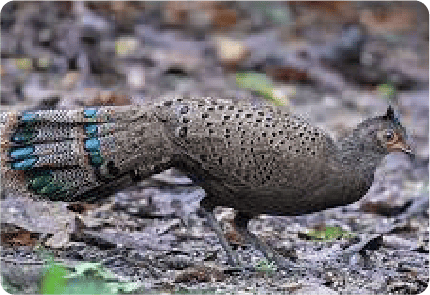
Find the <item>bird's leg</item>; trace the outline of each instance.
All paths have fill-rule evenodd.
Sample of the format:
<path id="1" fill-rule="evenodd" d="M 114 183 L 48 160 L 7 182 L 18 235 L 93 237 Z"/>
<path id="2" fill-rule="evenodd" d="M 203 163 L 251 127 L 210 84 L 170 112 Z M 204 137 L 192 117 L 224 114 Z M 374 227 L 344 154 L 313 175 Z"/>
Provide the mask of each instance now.
<path id="1" fill-rule="evenodd" d="M 226 252 L 228 257 L 228 262 L 231 267 L 236 268 L 240 268 L 240 264 L 239 259 L 236 252 L 235 252 L 227 241 L 225 237 L 224 233 L 220 226 L 218 222 L 214 217 L 212 213 L 207 211 L 201 207 L 199 209 L 199 214 L 203 216 L 207 221 L 210 227 L 214 230 L 218 237 L 223 248 Z"/>
<path id="2" fill-rule="evenodd" d="M 234 220 L 235 230 L 247 241 L 257 249 L 261 251 L 269 261 L 274 262 L 278 269 L 289 270 L 297 269 L 297 266 L 287 260 L 278 254 L 254 234 L 247 229 L 248 221 L 252 218 L 242 213 L 238 212 Z M 200 207 L 199 210 L 199 214 L 206 219 L 210 227 L 214 230 L 218 237 L 223 248 L 226 252 L 228 257 L 228 263 L 233 268 L 229 270 L 256 270 L 256 266 L 246 266 L 242 265 L 236 252 L 232 248 L 227 240 L 223 231 L 219 223 L 214 217 L 212 213 Z"/>
<path id="3" fill-rule="evenodd" d="M 277 253 L 269 246 L 263 241 L 254 234 L 248 230 L 248 223 L 251 218 L 248 216 L 238 211 L 234 220 L 236 228 L 239 234 L 243 236 L 248 242 L 263 253 L 268 260 L 272 262 L 276 265 L 278 269 L 289 270 L 297 269 L 298 267 L 292 262 L 283 257 Z"/>

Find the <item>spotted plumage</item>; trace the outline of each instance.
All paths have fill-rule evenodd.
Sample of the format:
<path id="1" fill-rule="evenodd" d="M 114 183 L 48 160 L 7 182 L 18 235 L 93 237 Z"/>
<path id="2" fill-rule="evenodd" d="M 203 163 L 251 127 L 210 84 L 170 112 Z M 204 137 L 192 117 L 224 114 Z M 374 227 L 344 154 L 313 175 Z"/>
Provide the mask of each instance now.
<path id="1" fill-rule="evenodd" d="M 85 108 L 87 109 L 4 113 L 0 115 L 1 147 L 0 153 L 1 163 L 2 189 L 7 194 L 66 201 L 84 200 L 91 201 L 98 200 L 139 180 L 173 167 L 181 170 L 205 189 L 206 195 L 200 205 L 209 211 L 218 206 L 232 207 L 239 211 L 234 220 L 238 228 L 245 229 L 248 219 L 260 214 L 285 215 L 298 215 L 349 204 L 358 200 L 365 195 L 372 183 L 374 171 L 385 155 L 391 152 L 411 152 L 406 143 L 406 133 L 390 106 L 385 115 L 363 121 L 345 137 L 335 142 L 325 132 L 283 108 L 266 105 L 255 106 L 247 102 L 206 98 L 166 99 L 140 106 Z M 219 234 L 220 240 L 230 257 L 230 264 L 237 265 L 237 260 L 225 240 Z M 214 222 L 210 222 L 215 230 L 220 233 Z M 213 221 L 209 213 L 207 221 Z"/>
<path id="2" fill-rule="evenodd" d="M 2 133 L 1 165 L 3 184 L 11 193 L 28 193 L 33 196 L 69 201 L 80 199 L 95 200 L 133 182 L 174 166 L 195 179 L 201 179 L 200 184 L 208 194 L 201 204 L 209 210 L 217 206 L 230 206 L 250 216 L 264 213 L 269 214 L 293 215 L 316 211 L 353 202 L 362 197 L 371 185 L 375 168 L 388 152 L 405 150 L 405 131 L 390 108 L 386 115 L 364 121 L 348 136 L 336 143 L 323 131 L 283 108 L 266 105 L 255 106 L 247 102 L 207 98 L 163 100 L 142 106 L 88 108 L 84 109 L 7 113 L 1 115 Z M 392 133 L 390 138 L 386 137 L 387 133 Z"/>

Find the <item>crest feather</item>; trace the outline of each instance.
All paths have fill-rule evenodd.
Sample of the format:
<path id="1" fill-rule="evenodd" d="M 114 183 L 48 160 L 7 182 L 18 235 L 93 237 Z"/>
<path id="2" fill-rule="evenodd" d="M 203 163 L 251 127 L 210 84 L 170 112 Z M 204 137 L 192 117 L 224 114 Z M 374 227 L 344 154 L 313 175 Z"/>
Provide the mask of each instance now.
<path id="1" fill-rule="evenodd" d="M 383 117 L 384 119 L 393 121 L 394 119 L 395 121 L 395 116 L 393 108 L 392 109 L 391 104 L 388 108 L 386 113 Z"/>

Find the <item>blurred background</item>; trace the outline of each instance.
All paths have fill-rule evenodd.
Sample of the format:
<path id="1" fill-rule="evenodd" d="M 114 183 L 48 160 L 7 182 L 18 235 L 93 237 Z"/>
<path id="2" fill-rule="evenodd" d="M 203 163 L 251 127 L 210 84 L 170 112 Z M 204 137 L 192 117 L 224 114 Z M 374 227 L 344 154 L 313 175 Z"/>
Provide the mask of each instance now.
<path id="1" fill-rule="evenodd" d="M 259 218 L 250 228 L 273 239 L 272 244 L 285 255 L 304 260 L 342 242 L 330 244 L 315 241 L 307 232 L 333 224 L 350 232 L 372 232 L 376 225 L 388 224 L 415 200 L 428 195 L 429 121 L 429 13 L 424 4 L 415 1 L 353 2 L 310 1 L 268 2 L 71 2 L 37 2 L 13 1 L 5 4 L 1 11 L 1 110 L 67 109 L 84 106 L 142 104 L 165 96 L 204 96 L 251 100 L 255 104 L 264 103 L 282 105 L 327 131 L 336 138 L 365 118 L 384 113 L 391 103 L 415 143 L 416 162 L 397 154 L 390 155 L 376 174 L 375 183 L 365 198 L 344 210 L 340 208 L 300 217 Z M 44 234 L 49 237 L 44 246 L 50 249 L 68 249 L 54 254 L 68 265 L 76 265 L 76 261 L 97 261 L 121 276 L 138 278 L 146 290 L 178 290 L 176 285 L 165 281 L 183 282 L 194 276 L 197 281 L 223 281 L 217 287 L 262 290 L 278 287 L 290 292 L 300 288 L 288 285 L 279 278 L 271 288 L 249 279 L 237 282 L 212 270 L 212 275 L 201 275 L 207 270 L 199 268 L 197 273 L 175 273 L 199 261 L 225 262 L 225 256 L 212 232 L 202 231 L 202 222 L 195 216 L 194 231 L 184 231 L 184 225 L 170 215 L 186 208 L 186 199 L 199 199 L 205 194 L 197 188 L 173 189 L 141 185 L 119 192 L 100 207 L 2 199 L 2 258 L 15 256 L 11 261 L 2 259 L 2 277 L 6 280 L 9 292 L 40 293 L 40 269 L 35 265 L 30 274 L 16 262 L 20 252 L 29 268 L 28 257 L 38 257 L 33 248 Z M 395 234 L 384 237 L 382 250 L 376 247 L 369 259 L 376 272 L 366 272 L 362 262 L 332 265 L 332 275 L 324 274 L 325 285 L 308 289 L 326 294 L 338 291 L 386 294 L 399 290 L 404 293 L 419 293 L 427 287 L 428 279 L 428 207 L 425 212 Z M 156 176 L 158 181 L 174 184 L 191 182 L 174 171 Z M 52 229 L 52 225 L 61 225 L 66 220 L 74 220 L 77 215 L 81 221 L 66 230 Z M 24 250 L 9 250 L 16 244 L 30 246 L 30 255 Z M 241 254 L 255 262 L 256 252 L 242 251 Z M 350 271 L 352 284 L 343 277 L 345 265 Z M 402 269 L 387 264 L 393 261 L 402 261 Z M 170 217 L 166 220 L 154 220 L 154 216 Z M 194 212 L 197 203 L 186 210 Z M 132 250 L 122 251 L 124 245 Z"/>

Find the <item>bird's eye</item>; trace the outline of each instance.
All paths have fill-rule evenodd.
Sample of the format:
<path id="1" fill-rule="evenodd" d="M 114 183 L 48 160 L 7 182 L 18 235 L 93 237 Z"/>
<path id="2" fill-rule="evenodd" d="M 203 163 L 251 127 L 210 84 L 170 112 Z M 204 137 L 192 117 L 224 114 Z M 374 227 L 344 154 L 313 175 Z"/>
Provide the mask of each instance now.
<path id="1" fill-rule="evenodd" d="M 389 140 L 393 139 L 394 135 L 394 132 L 391 130 L 387 130 L 386 135 L 386 139 Z"/>

